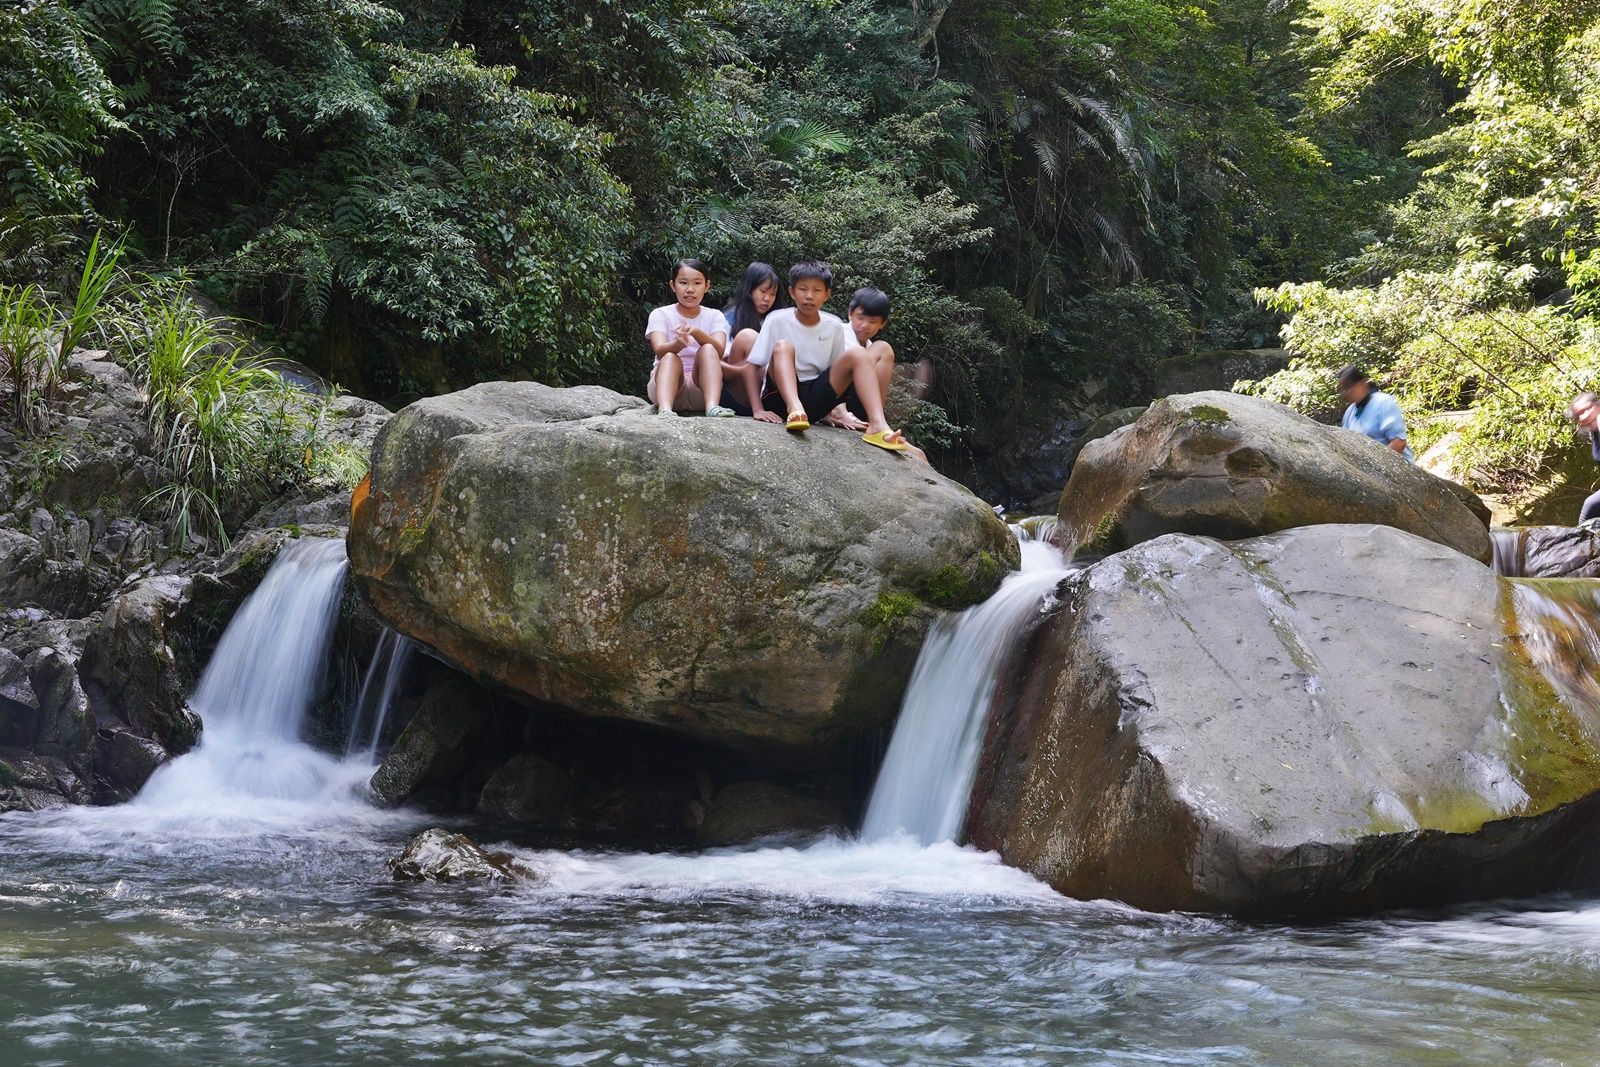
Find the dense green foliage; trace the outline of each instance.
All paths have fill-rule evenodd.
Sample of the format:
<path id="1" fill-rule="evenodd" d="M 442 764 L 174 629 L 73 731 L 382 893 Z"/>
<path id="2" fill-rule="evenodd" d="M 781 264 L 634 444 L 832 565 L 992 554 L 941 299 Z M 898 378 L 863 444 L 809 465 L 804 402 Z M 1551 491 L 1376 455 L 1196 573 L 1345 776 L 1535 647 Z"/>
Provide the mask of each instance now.
<path id="1" fill-rule="evenodd" d="M 1360 254 L 1332 266 L 1324 280 L 1282 285 L 1261 298 L 1293 319 L 1285 335 L 1299 358 L 1292 369 L 1251 388 L 1315 411 L 1335 405 L 1330 370 L 1347 362 L 1364 363 L 1400 397 L 1412 422 L 1412 436 L 1424 447 L 1448 435 L 1455 467 L 1485 489 L 1518 493 L 1535 485 L 1550 453 L 1572 442 L 1562 414 L 1573 394 L 1600 380 L 1600 336 L 1595 319 L 1600 269 L 1600 6 L 1591 2 L 1556 4 L 1531 2 L 1318 0 L 1316 20 L 1328 61 L 1316 71 L 1307 93 L 1318 113 L 1334 113 L 1395 90 L 1393 83 L 1431 68 L 1452 81 L 1454 103 L 1447 117 L 1409 143 L 1410 154 L 1430 168 L 1416 191 L 1388 206 L 1380 231 Z"/>
<path id="2" fill-rule="evenodd" d="M 576 0 L 207 0 L 32 0 L 0 18 L 3 52 L 0 103 L 12 212 L 0 219 L 0 281 L 39 278 L 52 228 L 28 231 L 41 217 L 97 217 L 126 231 L 126 247 L 160 271 L 182 268 L 214 299 L 260 324 L 274 343 L 349 388 L 393 401 L 501 376 L 641 389 L 649 355 L 640 334 L 648 307 L 667 301 L 666 269 L 681 254 L 711 261 L 714 293 L 728 293 L 747 261 L 825 257 L 839 273 L 839 302 L 861 283 L 885 288 L 897 304 L 889 335 L 903 355 L 935 364 L 933 405 L 900 408 L 951 461 L 996 447 L 1040 398 L 1094 395 L 1111 405 L 1149 398 L 1162 360 L 1202 347 L 1269 344 L 1288 315 L 1305 362 L 1297 373 L 1262 387 L 1314 406 L 1327 398 L 1316 372 L 1353 351 L 1401 381 L 1410 406 L 1452 404 L 1450 344 L 1510 347 L 1508 327 L 1569 372 L 1588 344 L 1580 319 L 1600 300 L 1600 258 L 1591 246 L 1593 51 L 1588 5 L 1348 0 L 1016 0 L 1002 5 L 939 0 Z M 1505 406 L 1499 370 L 1473 379 L 1470 399 Z M 1534 306 L 1570 284 L 1572 304 L 1524 321 Z M 1565 379 L 1513 391 L 1528 403 L 1561 393 Z M 1506 472 L 1505 449 L 1473 444 L 1488 467 Z M 1303 282 L 1258 305 L 1250 291 Z"/>

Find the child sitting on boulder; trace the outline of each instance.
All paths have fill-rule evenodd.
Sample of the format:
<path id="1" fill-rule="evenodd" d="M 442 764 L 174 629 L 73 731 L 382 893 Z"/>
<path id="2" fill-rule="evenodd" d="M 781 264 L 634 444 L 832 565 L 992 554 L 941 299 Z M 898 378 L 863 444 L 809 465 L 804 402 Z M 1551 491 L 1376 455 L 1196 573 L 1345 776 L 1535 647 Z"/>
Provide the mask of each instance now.
<path id="1" fill-rule="evenodd" d="M 752 414 L 744 373 L 744 368 L 766 316 L 775 305 L 780 294 L 780 280 L 774 268 L 763 262 L 753 262 L 748 265 L 731 302 L 724 313 L 729 325 L 729 343 L 722 365 L 725 386 L 723 402 L 738 414 L 747 416 Z"/>
<path id="2" fill-rule="evenodd" d="M 649 316 L 646 334 L 656 357 L 646 394 L 662 416 L 676 415 L 680 411 L 703 411 L 710 417 L 733 417 L 736 412 L 722 405 L 722 355 L 727 346 L 728 325 L 722 311 L 701 306 L 708 288 L 709 272 L 701 260 L 683 259 L 676 264 L 670 287 L 677 298 L 676 303 L 655 309 Z"/>
<path id="3" fill-rule="evenodd" d="M 855 342 L 854 334 L 838 317 L 821 310 L 831 295 L 832 271 L 817 260 L 794 264 L 789 273 L 789 291 L 795 307 L 769 312 L 745 367 L 747 391 L 752 398 L 753 418 L 778 424 L 798 433 L 809 429 L 813 419 L 821 420 L 842 403 L 858 405 L 866 419 L 864 441 L 889 451 L 907 451 L 907 446 L 899 432 L 889 427 L 883 409 L 884 386 L 873 354 Z M 760 392 L 760 374 L 768 373 L 767 390 Z M 781 405 L 788 415 L 781 421 L 774 410 Z"/>
<path id="4" fill-rule="evenodd" d="M 891 385 L 896 369 L 894 348 L 887 342 L 877 338 L 888 323 L 891 307 L 888 295 L 875 288 L 861 288 L 853 295 L 848 309 L 847 322 L 859 347 L 865 349 L 878 373 L 882 395 L 887 405 Z M 860 418 L 861 412 L 854 411 L 845 403 L 841 403 L 823 420 L 823 424 L 854 430 L 865 429 L 867 424 Z M 927 462 L 926 452 L 907 442 L 907 453 Z"/>

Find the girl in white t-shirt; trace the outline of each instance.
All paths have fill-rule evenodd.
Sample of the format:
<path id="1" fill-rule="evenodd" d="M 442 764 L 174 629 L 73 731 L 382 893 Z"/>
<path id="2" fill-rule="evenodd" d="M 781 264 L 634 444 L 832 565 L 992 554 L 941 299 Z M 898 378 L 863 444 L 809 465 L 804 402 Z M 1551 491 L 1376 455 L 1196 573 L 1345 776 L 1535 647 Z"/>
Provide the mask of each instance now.
<path id="1" fill-rule="evenodd" d="M 694 259 L 682 259 L 676 264 L 670 287 L 677 298 L 676 303 L 655 309 L 648 319 L 646 335 L 656 356 L 646 394 L 661 416 L 675 415 L 680 411 L 703 411 L 711 417 L 734 417 L 735 412 L 722 404 L 722 355 L 727 346 L 728 325 L 722 311 L 701 306 L 708 288 L 709 272 L 703 263 Z"/>

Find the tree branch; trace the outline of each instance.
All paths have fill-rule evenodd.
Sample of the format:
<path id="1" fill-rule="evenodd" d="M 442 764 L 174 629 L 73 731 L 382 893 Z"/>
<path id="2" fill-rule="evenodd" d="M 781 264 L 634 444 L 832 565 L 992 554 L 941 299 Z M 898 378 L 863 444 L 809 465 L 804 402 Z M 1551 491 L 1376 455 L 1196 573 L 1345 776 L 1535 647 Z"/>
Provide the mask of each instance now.
<path id="1" fill-rule="evenodd" d="M 926 21 L 916 35 L 916 44 L 919 49 L 925 49 L 933 43 L 943 19 L 955 0 L 927 0 Z M 918 0 L 913 0 L 913 14 L 923 14 L 923 4 Z"/>

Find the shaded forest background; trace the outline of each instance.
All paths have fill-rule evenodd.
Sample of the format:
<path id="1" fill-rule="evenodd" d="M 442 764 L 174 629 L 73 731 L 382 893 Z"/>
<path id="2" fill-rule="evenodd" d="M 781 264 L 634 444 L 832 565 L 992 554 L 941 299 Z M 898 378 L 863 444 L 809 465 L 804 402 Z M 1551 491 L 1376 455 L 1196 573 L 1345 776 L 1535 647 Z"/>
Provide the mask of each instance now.
<path id="1" fill-rule="evenodd" d="M 639 333 L 678 255 L 709 259 L 722 296 L 749 260 L 828 259 L 842 294 L 873 283 L 896 300 L 890 337 L 905 357 L 931 359 L 937 370 L 932 397 L 905 410 L 913 433 L 953 469 L 1002 447 L 1050 398 L 1088 415 L 1151 398 L 1160 362 L 1204 349 L 1273 346 L 1284 323 L 1296 366 L 1250 387 L 1317 413 L 1334 405 L 1326 370 L 1351 359 L 1368 363 L 1403 399 L 1421 447 L 1450 434 L 1463 478 L 1516 492 L 1569 440 L 1559 410 L 1600 364 L 1589 323 L 1599 304 L 1600 4 L 1506 0 L 1243 0 L 1203 3 L 1059 0 L 714 0 L 474 0 L 27 0 L 0 12 L 0 281 L 65 279 L 97 228 L 124 239 L 127 257 L 155 275 L 182 273 L 226 310 L 258 323 L 261 337 L 349 390 L 393 404 L 496 377 L 641 390 L 650 357 Z"/>

